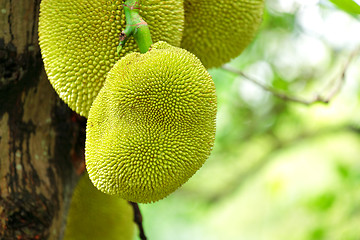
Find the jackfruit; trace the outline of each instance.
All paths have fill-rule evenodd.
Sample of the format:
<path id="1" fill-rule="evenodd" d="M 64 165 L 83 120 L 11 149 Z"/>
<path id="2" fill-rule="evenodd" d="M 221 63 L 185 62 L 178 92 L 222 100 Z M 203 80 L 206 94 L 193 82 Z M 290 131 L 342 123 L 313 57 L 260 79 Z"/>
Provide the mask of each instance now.
<path id="1" fill-rule="evenodd" d="M 133 210 L 132 209 L 128 202 L 116 196 L 111 196 L 103 193 L 94 187 L 89 178 L 87 173 L 84 173 L 74 191 L 69 210 L 65 232 L 64 240 L 97 240 L 101 239 L 112 240 L 132 240 L 134 236 Z"/>
<path id="2" fill-rule="evenodd" d="M 119 42 L 119 35 L 125 28 L 125 17 L 123 9 L 123 1 L 105 0 L 90 1 L 86 0 L 41 0 L 39 26 L 39 42 L 46 72 L 51 83 L 58 94 L 72 109 L 81 115 L 87 117 L 91 105 L 102 86 L 107 73 L 119 58 L 128 53 L 139 50 L 132 36 L 121 51 L 120 57 L 116 54 L 116 49 Z M 164 40 L 175 46 L 180 46 L 184 22 L 183 0 L 143 0 L 140 12 L 143 19 L 148 23 L 153 41 Z"/>
<path id="3" fill-rule="evenodd" d="M 251 41 L 254 37 L 261 23 L 264 5 L 264 0 L 184 0 L 185 20 L 184 30 L 181 47 L 195 54 L 202 62 L 206 68 L 217 67 L 227 62 L 231 59 L 239 55 Z"/>
<path id="4" fill-rule="evenodd" d="M 109 194 L 116 194 L 129 201 L 147 203 L 162 199 L 187 181 L 203 164 L 208 157 L 213 146 L 215 134 L 216 102 L 215 87 L 211 77 L 199 60 L 191 53 L 183 49 L 171 46 L 164 42 L 158 42 L 145 54 L 133 53 L 129 54 L 116 63 L 108 75 L 104 85 L 91 107 L 87 124 L 85 152 L 86 166 L 91 180 L 98 189 Z"/>

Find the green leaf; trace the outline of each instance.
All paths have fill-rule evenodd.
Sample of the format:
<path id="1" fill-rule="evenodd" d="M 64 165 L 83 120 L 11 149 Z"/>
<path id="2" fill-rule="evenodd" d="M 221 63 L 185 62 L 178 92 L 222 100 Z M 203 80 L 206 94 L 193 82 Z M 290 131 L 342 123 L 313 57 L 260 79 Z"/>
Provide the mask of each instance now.
<path id="1" fill-rule="evenodd" d="M 311 200 L 310 199 L 309 206 L 311 209 L 320 211 L 325 212 L 329 210 L 334 204 L 334 203 L 336 200 L 336 196 L 334 193 L 330 192 L 326 192 L 319 195 L 315 198 Z"/>
<path id="2" fill-rule="evenodd" d="M 331 2 L 337 6 L 338 8 L 343 10 L 351 14 L 360 14 L 360 8 L 359 4 L 352 0 L 330 0 L 330 2 Z"/>

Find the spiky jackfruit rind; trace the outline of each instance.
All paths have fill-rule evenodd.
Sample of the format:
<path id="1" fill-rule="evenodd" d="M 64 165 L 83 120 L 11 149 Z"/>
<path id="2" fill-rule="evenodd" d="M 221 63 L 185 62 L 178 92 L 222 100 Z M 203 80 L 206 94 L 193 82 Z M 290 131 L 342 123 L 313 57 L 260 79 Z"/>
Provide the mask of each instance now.
<path id="1" fill-rule="evenodd" d="M 259 27 L 262 20 L 264 5 L 264 0 L 184 0 L 185 20 L 184 30 L 181 47 L 188 50 L 196 55 L 202 62 L 206 68 L 217 67 L 229 61 L 233 58 L 237 56 L 247 47 L 254 37 Z"/>
<path id="2" fill-rule="evenodd" d="M 90 110 L 87 126 L 86 149 L 85 153 L 86 165 L 90 178 L 96 187 L 107 194 L 116 194 L 129 201 L 147 203 L 162 199 L 187 181 L 203 164 L 209 156 L 214 143 L 215 131 L 215 121 L 217 108 L 214 81 L 199 60 L 191 52 L 160 42 L 153 45 L 151 50 L 144 54 L 132 53 L 118 61 L 109 73 L 104 86 L 96 98 Z"/>
<path id="3" fill-rule="evenodd" d="M 39 42 L 46 72 L 51 83 L 58 94 L 72 109 L 81 115 L 87 117 L 91 105 L 102 86 L 107 73 L 119 58 L 130 52 L 138 51 L 137 45 L 132 37 L 128 40 L 119 57 L 116 52 L 116 48 L 119 42 L 119 34 L 125 29 L 125 18 L 123 8 L 123 1 L 105 0 L 90 1 L 84 0 L 41 0 L 39 27 Z M 175 46 L 180 46 L 184 21 L 183 0 L 142 0 L 140 15 L 148 24 L 154 41 L 166 41 Z"/>
<path id="4" fill-rule="evenodd" d="M 126 200 L 103 193 L 94 187 L 89 178 L 87 173 L 84 174 L 79 181 L 75 189 L 72 197 L 67 219 L 64 240 L 97 240 L 101 239 L 112 240 L 132 240 L 134 236 L 133 210 Z"/>

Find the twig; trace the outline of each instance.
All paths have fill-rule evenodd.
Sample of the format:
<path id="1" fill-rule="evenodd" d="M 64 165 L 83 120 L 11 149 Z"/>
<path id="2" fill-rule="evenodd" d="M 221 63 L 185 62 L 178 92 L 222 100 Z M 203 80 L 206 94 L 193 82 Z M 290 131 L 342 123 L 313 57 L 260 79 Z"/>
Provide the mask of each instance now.
<path id="1" fill-rule="evenodd" d="M 336 87 L 336 84 L 332 91 L 331 90 L 327 97 L 328 100 L 332 99 L 340 90 L 342 85 L 344 84 L 345 80 L 346 70 L 347 70 L 349 65 L 353 59 L 354 57 L 358 55 L 360 51 L 360 46 L 359 48 L 354 50 L 350 55 L 345 63 L 343 68 L 341 72 L 341 76 Z"/>
<path id="2" fill-rule="evenodd" d="M 124 13 L 126 22 L 126 27 L 121 33 L 119 37 L 120 42 L 117 48 L 117 54 L 119 55 L 129 37 L 133 36 L 136 42 L 141 53 L 146 53 L 150 48 L 153 43 L 152 40 L 148 24 L 144 21 L 140 15 L 140 1 L 136 0 L 123 0 Z"/>
<path id="3" fill-rule="evenodd" d="M 139 231 L 139 236 L 141 240 L 147 240 L 147 238 L 144 232 L 144 229 L 142 223 L 143 221 L 141 212 L 137 203 L 131 202 L 129 200 L 129 204 L 132 206 L 134 213 L 134 222 L 138 225 Z"/>
<path id="4" fill-rule="evenodd" d="M 315 94 L 313 98 L 309 99 L 305 99 L 300 97 L 294 96 L 289 95 L 269 86 L 264 85 L 259 81 L 249 76 L 243 72 L 233 67 L 228 64 L 224 64 L 222 67 L 223 69 L 241 76 L 257 85 L 263 89 L 271 93 L 275 96 L 282 99 L 307 105 L 310 105 L 316 103 L 323 103 L 328 104 L 340 91 L 345 81 L 346 72 L 350 63 L 355 56 L 360 52 L 360 48 L 359 48 L 352 52 L 347 60 L 344 65 L 339 75 L 335 80 L 339 77 L 339 79 L 333 88 L 330 92 L 326 97 L 323 96 L 318 93 Z"/>

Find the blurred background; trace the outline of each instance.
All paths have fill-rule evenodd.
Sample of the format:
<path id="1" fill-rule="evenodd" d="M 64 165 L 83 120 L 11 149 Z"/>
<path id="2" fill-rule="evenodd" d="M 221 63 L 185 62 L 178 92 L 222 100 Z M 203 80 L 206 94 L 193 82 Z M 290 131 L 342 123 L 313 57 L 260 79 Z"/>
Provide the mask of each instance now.
<path id="1" fill-rule="evenodd" d="M 256 38 L 243 54 L 224 67 L 210 70 L 217 88 L 218 104 L 217 129 L 215 145 L 211 156 L 201 169 L 182 187 L 165 199 L 152 204 L 144 204 L 140 206 L 143 215 L 145 232 L 149 239 L 164 240 L 175 239 L 180 240 L 201 239 L 278 240 L 317 239 L 360 240 L 360 105 L 360 6 L 351 4 L 360 1 L 266 0 L 266 11 L 262 25 Z"/>

